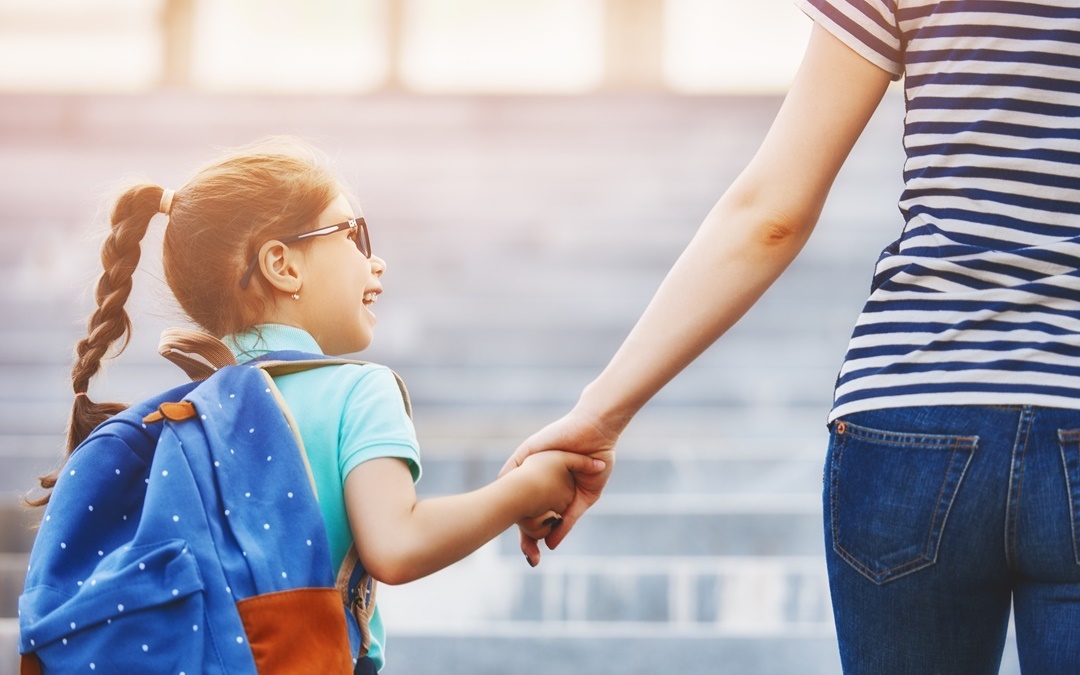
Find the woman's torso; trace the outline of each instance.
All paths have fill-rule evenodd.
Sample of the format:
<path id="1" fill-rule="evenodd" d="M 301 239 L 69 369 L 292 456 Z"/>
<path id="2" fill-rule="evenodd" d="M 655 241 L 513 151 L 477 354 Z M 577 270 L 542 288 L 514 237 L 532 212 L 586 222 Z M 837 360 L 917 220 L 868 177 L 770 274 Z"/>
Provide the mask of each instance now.
<path id="1" fill-rule="evenodd" d="M 979 0 L 798 0 L 805 10 L 821 25 L 878 65 L 903 78 L 906 102 L 904 188 L 899 205 L 905 223 L 900 238 L 883 252 L 875 270 L 871 293 L 856 326 L 837 383 L 832 419 L 854 411 L 911 405 L 1021 403 L 1080 408 L 1080 138 L 1080 6 L 1071 1 L 1010 2 Z"/>

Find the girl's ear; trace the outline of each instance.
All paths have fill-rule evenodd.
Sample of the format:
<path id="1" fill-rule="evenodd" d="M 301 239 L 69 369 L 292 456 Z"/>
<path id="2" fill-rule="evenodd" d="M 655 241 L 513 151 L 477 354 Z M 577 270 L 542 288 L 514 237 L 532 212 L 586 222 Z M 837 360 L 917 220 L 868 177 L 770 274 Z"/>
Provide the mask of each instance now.
<path id="1" fill-rule="evenodd" d="M 299 252 L 276 240 L 270 240 L 261 247 L 258 254 L 259 267 L 264 278 L 276 289 L 284 293 L 291 294 L 296 293 L 302 285 L 302 278 L 303 272 L 302 257 Z"/>

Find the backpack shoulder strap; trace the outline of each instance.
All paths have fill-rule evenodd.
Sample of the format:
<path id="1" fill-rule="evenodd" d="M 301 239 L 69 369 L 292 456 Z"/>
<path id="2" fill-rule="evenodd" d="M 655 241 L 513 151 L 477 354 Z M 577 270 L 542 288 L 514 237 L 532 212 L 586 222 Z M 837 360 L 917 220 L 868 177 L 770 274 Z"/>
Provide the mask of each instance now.
<path id="1" fill-rule="evenodd" d="M 369 625 L 374 610 L 377 582 L 364 568 L 354 543 L 349 550 L 338 571 L 336 582 L 336 586 L 344 605 L 355 621 L 359 632 L 359 657 L 367 656 L 371 643 L 371 637 Z"/>
<path id="2" fill-rule="evenodd" d="M 193 380 L 205 380 L 215 372 L 228 365 L 233 365 L 237 362 L 230 349 L 219 339 L 203 331 L 176 327 L 171 327 L 162 331 L 158 347 L 159 354 L 180 367 Z"/>
<path id="3" fill-rule="evenodd" d="M 357 637 L 358 647 L 358 657 L 362 658 L 367 655 L 371 644 L 370 621 L 374 611 L 377 581 L 365 570 L 354 543 L 350 548 L 337 573 L 336 586 L 343 603 L 354 621 L 359 633 Z M 330 358 L 304 358 L 297 360 L 290 358 L 295 354 L 285 354 L 285 359 L 275 359 L 273 354 L 266 360 L 258 360 L 251 364 L 260 368 L 268 384 L 268 388 L 276 398 L 294 433 L 306 469 L 314 490 L 315 485 L 304 445 L 288 407 L 273 380 L 273 376 L 304 372 L 315 368 L 344 365 L 372 365 L 366 361 Z M 392 372 L 398 385 L 408 416 L 412 416 L 411 402 L 404 382 L 396 372 Z M 317 489 L 314 494 L 318 500 Z"/>
<path id="4" fill-rule="evenodd" d="M 203 381 L 222 368 L 238 363 L 226 343 L 209 334 L 199 330 L 172 327 L 162 331 L 159 343 L 159 353 L 182 369 L 194 381 Z M 272 376 L 283 375 L 322 367 L 347 364 L 370 365 L 368 361 L 335 358 L 298 351 L 284 350 L 270 353 L 249 363 L 261 368 Z M 411 399 L 403 381 L 397 373 L 391 370 L 399 388 L 407 414 L 412 417 Z"/>
<path id="5" fill-rule="evenodd" d="M 250 363 L 266 371 L 271 377 L 296 373 L 323 367 L 343 365 L 373 365 L 369 362 L 360 360 L 344 359 L 313 355 L 308 358 L 298 360 L 290 358 L 276 358 L 280 356 L 289 357 L 296 353 L 286 352 L 278 352 L 269 354 L 266 360 L 257 360 Z M 412 411 L 411 400 L 406 385 L 402 379 L 395 371 L 391 370 L 400 391 L 407 414 L 412 418 Z"/>

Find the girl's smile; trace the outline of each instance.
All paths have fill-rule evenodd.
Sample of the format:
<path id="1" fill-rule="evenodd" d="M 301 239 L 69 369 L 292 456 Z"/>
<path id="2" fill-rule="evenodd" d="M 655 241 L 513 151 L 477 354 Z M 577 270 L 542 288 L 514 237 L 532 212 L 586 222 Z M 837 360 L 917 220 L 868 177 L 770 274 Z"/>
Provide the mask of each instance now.
<path id="1" fill-rule="evenodd" d="M 308 246 L 300 250 L 300 300 L 286 302 L 294 319 L 315 338 L 325 353 L 335 355 L 361 351 L 370 345 L 377 318 L 372 309 L 383 289 L 380 279 L 386 268 L 386 262 L 372 253 L 369 258 L 364 252 L 372 250 L 357 245 L 356 237 L 366 236 L 366 223 L 362 233 L 357 227 L 312 240 Z M 346 221 L 363 219 L 362 212 L 353 209 L 345 195 L 339 195 L 318 217 L 315 227 L 327 227 Z M 371 246 L 365 239 L 364 246 Z"/>

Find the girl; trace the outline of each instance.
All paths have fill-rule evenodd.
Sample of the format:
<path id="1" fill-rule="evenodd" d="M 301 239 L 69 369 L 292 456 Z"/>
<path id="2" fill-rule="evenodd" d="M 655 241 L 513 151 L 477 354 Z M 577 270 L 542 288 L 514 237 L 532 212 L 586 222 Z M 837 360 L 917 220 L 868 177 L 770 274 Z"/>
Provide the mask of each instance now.
<path id="1" fill-rule="evenodd" d="M 794 259 L 811 233 L 836 174 L 891 82 L 903 76 L 906 102 L 903 231 L 877 261 L 870 295 L 855 328 L 835 388 L 823 499 L 826 556 L 841 658 L 845 674 L 996 675 L 1012 611 L 1023 673 L 1080 673 L 1080 247 L 1080 50 L 1080 6 L 1070 0 L 795 0 L 816 23 L 801 68 L 769 133 L 755 157 L 713 209 L 610 364 L 583 393 L 575 409 L 521 445 L 508 466 L 547 448 L 610 453 L 621 431 L 646 401 L 739 319 Z M 608 472 L 583 479 L 563 526 L 546 541 L 555 547 L 603 488 Z M 527 533 L 522 544 L 534 559 L 540 551 Z"/>
<path id="2" fill-rule="evenodd" d="M 268 140 L 225 156 L 207 167 L 176 192 L 147 184 L 130 187 L 116 202 L 101 256 L 104 270 L 97 285 L 97 308 L 89 322 L 88 336 L 79 343 L 72 378 L 75 397 L 67 441 L 69 454 L 101 422 L 125 408 L 121 404 L 92 402 L 86 389 L 107 353 L 122 350 L 132 327 L 124 307 L 140 255 L 140 244 L 154 215 L 160 212 L 169 218 L 163 241 L 163 262 L 167 283 L 189 318 L 211 335 L 222 339 L 241 362 L 271 351 L 290 350 L 336 355 L 361 351 L 370 344 L 377 319 L 371 310 L 381 292 L 386 263 L 372 252 L 367 223 L 313 149 L 295 140 Z M 336 570 L 354 543 L 367 571 L 379 581 L 396 585 L 420 578 L 465 557 L 521 519 L 533 519 L 532 534 L 543 537 L 560 522 L 557 516 L 574 496 L 574 474 L 601 471 L 603 463 L 575 454 L 545 454 L 484 488 L 465 494 L 418 501 L 413 484 L 421 476 L 417 440 L 394 374 L 384 366 L 348 364 L 280 376 L 275 380 L 296 422 L 308 454 Z M 384 664 L 384 630 L 376 607 L 370 623 L 371 647 L 368 655 L 377 670 Z M 55 485 L 57 473 L 40 480 L 46 490 Z"/>

